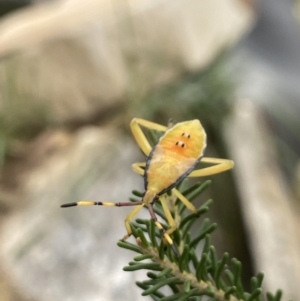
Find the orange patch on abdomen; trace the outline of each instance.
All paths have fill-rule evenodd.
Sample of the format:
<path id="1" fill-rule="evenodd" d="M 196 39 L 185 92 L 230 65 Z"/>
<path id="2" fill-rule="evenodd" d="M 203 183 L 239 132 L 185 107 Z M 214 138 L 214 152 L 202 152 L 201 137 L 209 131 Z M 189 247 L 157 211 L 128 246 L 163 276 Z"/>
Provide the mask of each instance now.
<path id="1" fill-rule="evenodd" d="M 177 182 L 178 179 L 190 169 L 193 167 L 197 160 L 193 158 L 187 158 L 178 152 L 167 150 L 160 147 L 162 146 L 157 146 L 157 152 L 155 152 L 150 160 L 150 163 L 146 171 L 147 183 L 147 189 L 151 189 L 156 190 L 158 194 L 172 185 Z"/>

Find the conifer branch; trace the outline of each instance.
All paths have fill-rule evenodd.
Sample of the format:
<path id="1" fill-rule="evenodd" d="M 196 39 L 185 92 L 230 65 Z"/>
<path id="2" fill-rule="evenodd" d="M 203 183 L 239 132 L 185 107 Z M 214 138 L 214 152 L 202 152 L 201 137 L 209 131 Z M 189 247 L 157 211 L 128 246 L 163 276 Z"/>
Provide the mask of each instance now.
<path id="1" fill-rule="evenodd" d="M 143 290 L 142 296 L 150 295 L 153 300 L 168 301 L 174 300 L 179 301 L 190 300 L 199 301 L 203 300 L 220 301 L 263 301 L 262 290 L 263 274 L 259 273 L 256 277 L 251 277 L 251 292 L 246 292 L 243 287 L 241 277 L 242 263 L 234 258 L 229 261 L 229 254 L 225 252 L 219 260 L 215 247 L 211 245 L 210 238 L 211 234 L 217 227 L 216 223 L 211 223 L 208 218 L 203 219 L 198 235 L 194 238 L 189 231 L 192 224 L 209 210 L 212 200 L 205 202 L 198 210 L 198 215 L 189 213 L 183 204 L 172 195 L 168 195 L 167 200 L 172 212 L 173 217 L 177 224 L 177 229 L 172 235 L 180 253 L 177 258 L 169 245 L 163 240 L 153 221 L 139 219 L 131 223 L 132 233 L 136 240 L 136 245 L 128 242 L 119 241 L 118 245 L 139 254 L 123 270 L 129 272 L 143 269 L 148 270 L 148 279 L 144 281 L 135 283 Z M 201 184 L 198 183 L 188 188 L 184 180 L 178 189 L 190 200 L 198 196 L 212 183 L 208 181 Z M 283 293 L 279 289 L 275 294 L 266 293 L 267 301 L 280 301 Z M 162 207 L 158 200 L 155 205 L 155 212 L 166 222 Z M 134 190 L 132 201 L 139 201 L 143 194 Z M 168 286 L 172 293 L 166 297 L 159 289 Z M 199 246 L 200 242 L 202 246 L 202 252 L 198 255 Z M 167 223 L 163 227 L 168 228 Z M 204 295 L 206 299 L 201 299 Z"/>

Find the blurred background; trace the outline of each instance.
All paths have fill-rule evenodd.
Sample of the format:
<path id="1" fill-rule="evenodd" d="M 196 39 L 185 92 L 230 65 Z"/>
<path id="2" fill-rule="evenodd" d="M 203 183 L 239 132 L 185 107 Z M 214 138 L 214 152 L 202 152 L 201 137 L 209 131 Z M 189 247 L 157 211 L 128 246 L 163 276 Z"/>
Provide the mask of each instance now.
<path id="1" fill-rule="evenodd" d="M 243 262 L 244 286 L 249 286 L 250 277 L 260 271 L 265 273 L 264 288 L 273 292 L 279 288 L 284 290 L 284 300 L 300 300 L 300 163 L 299 159 L 300 149 L 300 1 L 284 0 L 157 0 L 153 1 L 121 0 L 43 0 L 0 0 L 0 301 L 97 300 L 143 300 L 133 281 L 144 279 L 144 273 L 126 273 L 121 270 L 134 255 L 117 247 L 116 242 L 125 235 L 124 220 L 130 209 L 96 207 L 61 209 L 60 204 L 85 199 L 100 201 L 127 201 L 133 188 L 143 190 L 143 180 L 131 171 L 131 164 L 144 159 L 129 130 L 130 119 L 138 117 L 164 124 L 171 118 L 177 121 L 199 118 L 208 133 L 207 156 L 233 159 L 236 163 L 233 171 L 211 177 L 213 183 L 208 192 L 195 202 L 197 207 L 211 196 L 214 201 L 209 217 L 220 225 L 212 237 L 219 254 L 226 251 Z M 138 215 L 149 218 L 147 211 Z"/>

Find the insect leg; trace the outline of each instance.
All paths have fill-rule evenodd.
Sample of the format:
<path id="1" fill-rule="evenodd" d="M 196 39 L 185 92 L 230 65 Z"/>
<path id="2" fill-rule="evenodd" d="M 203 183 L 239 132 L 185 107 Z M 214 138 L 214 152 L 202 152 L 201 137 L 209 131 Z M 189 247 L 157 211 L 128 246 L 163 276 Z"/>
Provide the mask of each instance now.
<path id="1" fill-rule="evenodd" d="M 126 217 L 125 221 L 125 225 L 127 232 L 127 233 L 122 240 L 126 240 L 132 233 L 131 227 L 130 226 L 130 222 L 137 213 L 143 208 L 144 204 L 143 202 L 120 202 L 116 203 L 112 202 L 101 202 L 85 201 L 81 201 L 79 202 L 69 203 L 61 205 L 63 208 L 75 206 L 91 206 L 95 205 L 110 206 L 115 206 L 119 207 L 128 206 L 138 206 Z"/>
<path id="2" fill-rule="evenodd" d="M 188 177 L 198 177 L 207 176 L 223 172 L 232 169 L 235 163 L 231 160 L 215 158 L 213 158 L 203 157 L 200 162 L 207 163 L 211 163 L 216 165 L 195 170 L 190 173 Z"/>
<path id="3" fill-rule="evenodd" d="M 170 225 L 170 227 L 166 232 L 169 234 L 173 233 L 176 230 L 177 226 L 174 219 L 166 202 L 166 200 L 165 196 L 161 196 L 163 197 L 160 197 L 160 200 L 165 214 L 169 225 Z"/>
<path id="4" fill-rule="evenodd" d="M 173 251 L 176 256 L 179 256 L 179 253 L 176 247 L 173 242 L 173 241 L 167 232 L 160 223 L 157 218 L 155 213 L 153 209 L 153 205 L 151 202 L 148 206 L 148 209 L 150 213 L 150 215 L 155 224 L 161 232 L 164 237 L 171 247 Z"/>
<path id="5" fill-rule="evenodd" d="M 134 210 L 129 213 L 125 219 L 125 226 L 127 231 L 127 235 L 124 236 L 122 240 L 126 240 L 127 239 L 131 236 L 132 232 L 130 225 L 130 222 L 138 212 L 142 209 L 145 204 L 146 203 L 140 202 L 135 202 L 131 204 L 138 205 Z"/>
<path id="6" fill-rule="evenodd" d="M 196 214 L 198 214 L 196 207 L 183 195 L 176 189 L 174 189 L 176 188 L 172 189 L 172 191 L 176 196 L 177 197 L 179 198 L 188 209 Z"/>
<path id="7" fill-rule="evenodd" d="M 148 140 L 142 130 L 140 126 L 159 131 L 166 131 L 168 128 L 165 126 L 160 125 L 143 119 L 138 118 L 134 118 L 131 122 L 130 124 L 131 130 L 136 141 L 139 146 L 147 157 L 150 153 L 152 149 L 152 148 Z"/>
<path id="8" fill-rule="evenodd" d="M 143 176 L 144 174 L 144 170 L 145 169 L 141 168 L 146 166 L 146 162 L 142 162 L 140 163 L 136 163 L 132 164 L 132 168 L 134 172 Z"/>

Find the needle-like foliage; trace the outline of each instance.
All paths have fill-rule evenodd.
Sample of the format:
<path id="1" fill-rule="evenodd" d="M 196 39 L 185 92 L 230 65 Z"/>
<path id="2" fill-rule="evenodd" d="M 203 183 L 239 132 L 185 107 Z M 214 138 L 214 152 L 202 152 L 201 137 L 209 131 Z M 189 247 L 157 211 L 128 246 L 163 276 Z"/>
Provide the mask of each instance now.
<path id="1" fill-rule="evenodd" d="M 172 235 L 174 241 L 181 255 L 176 256 L 168 244 L 161 238 L 161 234 L 156 227 L 153 221 L 140 219 L 131 223 L 132 232 L 137 244 L 121 241 L 117 244 L 123 248 L 131 250 L 138 254 L 123 270 L 129 272 L 143 269 L 148 270 L 147 279 L 135 284 L 142 289 L 142 296 L 150 295 L 154 301 L 185 301 L 227 301 L 280 301 L 282 296 L 281 289 L 274 294 L 269 293 L 263 294 L 262 290 L 263 274 L 261 273 L 251 279 L 251 291 L 245 291 L 241 278 L 242 263 L 234 258 L 230 259 L 229 253 L 224 253 L 222 257 L 218 258 L 215 247 L 211 245 L 211 234 L 218 226 L 204 216 L 212 203 L 212 199 L 205 202 L 198 210 L 198 215 L 188 212 L 182 203 L 171 194 L 167 196 L 169 205 L 178 227 Z M 199 195 L 210 185 L 210 181 L 199 183 L 187 188 L 185 180 L 180 186 L 180 190 L 190 201 Z M 158 200 L 155 205 L 155 212 L 163 220 L 166 230 L 168 227 L 161 204 Z M 203 221 L 196 236 L 191 234 L 190 229 L 197 218 Z M 143 194 L 137 191 L 133 191 L 134 196 L 131 201 L 140 201 Z"/>

